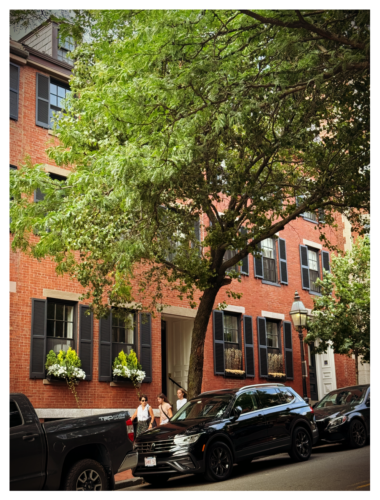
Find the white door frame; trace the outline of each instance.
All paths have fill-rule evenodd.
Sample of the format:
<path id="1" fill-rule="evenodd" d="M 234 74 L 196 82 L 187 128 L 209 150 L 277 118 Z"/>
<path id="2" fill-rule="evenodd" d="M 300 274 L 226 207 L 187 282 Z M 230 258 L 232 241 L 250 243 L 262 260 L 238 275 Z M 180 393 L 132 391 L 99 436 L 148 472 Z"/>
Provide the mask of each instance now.
<path id="1" fill-rule="evenodd" d="M 334 352 L 330 345 L 326 353 L 324 353 L 315 355 L 316 367 L 317 380 L 318 392 L 318 400 L 320 400 L 328 393 L 333 390 L 337 389 L 336 377 L 335 360 Z M 315 345 L 318 346 L 319 340 L 315 341 Z"/>

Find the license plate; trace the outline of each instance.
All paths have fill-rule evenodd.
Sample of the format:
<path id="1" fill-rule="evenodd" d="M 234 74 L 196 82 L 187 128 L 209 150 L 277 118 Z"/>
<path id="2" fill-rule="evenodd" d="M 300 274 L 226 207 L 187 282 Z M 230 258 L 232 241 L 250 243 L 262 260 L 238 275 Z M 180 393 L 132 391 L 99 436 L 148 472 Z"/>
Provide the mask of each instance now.
<path id="1" fill-rule="evenodd" d="M 156 457 L 146 457 L 145 460 L 145 466 L 147 467 L 156 466 Z"/>

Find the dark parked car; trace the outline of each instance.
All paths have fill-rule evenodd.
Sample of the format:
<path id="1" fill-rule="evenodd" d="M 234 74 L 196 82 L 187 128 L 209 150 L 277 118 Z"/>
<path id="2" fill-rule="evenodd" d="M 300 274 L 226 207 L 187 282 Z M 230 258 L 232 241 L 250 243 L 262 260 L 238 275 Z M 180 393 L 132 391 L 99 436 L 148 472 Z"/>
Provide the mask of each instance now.
<path id="1" fill-rule="evenodd" d="M 138 455 L 138 462 L 132 473 L 152 484 L 164 483 L 171 476 L 191 473 L 204 474 L 207 480 L 220 481 L 229 479 L 234 463 L 249 463 L 253 457 L 278 453 L 287 451 L 295 461 L 304 461 L 309 459 L 313 444 L 319 439 L 313 409 L 292 389 L 281 384 L 261 384 L 241 388 L 207 392 L 187 402 L 166 424 L 150 430 L 139 436 L 134 443 L 134 453 Z"/>
<path id="2" fill-rule="evenodd" d="M 10 394 L 10 490 L 99 490 L 114 489 L 114 474 L 129 469 L 135 465 L 131 457 L 126 458 L 127 451 L 132 450 L 133 426 L 127 411 L 123 411 L 80 418 L 59 420 L 41 424 L 31 403 L 24 394 Z"/>
<path id="3" fill-rule="evenodd" d="M 359 448 L 365 445 L 370 433 L 370 385 L 360 385 L 356 386 L 343 388 L 330 392 L 319 402 L 313 405 L 320 437 L 322 441 L 331 443 L 338 442 L 345 442 L 354 448 Z"/>

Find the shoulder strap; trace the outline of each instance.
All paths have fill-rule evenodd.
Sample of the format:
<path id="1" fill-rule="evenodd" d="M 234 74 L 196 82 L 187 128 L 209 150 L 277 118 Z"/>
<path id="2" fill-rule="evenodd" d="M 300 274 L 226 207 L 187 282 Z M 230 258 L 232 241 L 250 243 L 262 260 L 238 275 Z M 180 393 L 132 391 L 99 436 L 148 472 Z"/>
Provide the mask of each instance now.
<path id="1" fill-rule="evenodd" d="M 162 406 L 163 405 L 160 405 L 161 411 L 164 413 L 168 420 L 170 419 L 170 418 L 163 409 Z"/>

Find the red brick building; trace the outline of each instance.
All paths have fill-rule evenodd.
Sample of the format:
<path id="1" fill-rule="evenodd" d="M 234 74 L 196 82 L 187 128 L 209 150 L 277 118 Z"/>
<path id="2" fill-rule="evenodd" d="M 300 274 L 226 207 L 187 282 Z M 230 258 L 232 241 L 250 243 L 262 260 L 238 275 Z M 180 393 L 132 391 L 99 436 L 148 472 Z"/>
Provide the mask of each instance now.
<path id="1" fill-rule="evenodd" d="M 84 289 L 68 277 L 57 277 L 54 264 L 49 260 L 37 261 L 19 252 L 10 251 L 10 391 L 27 394 L 41 419 L 67 417 L 112 409 L 136 409 L 137 399 L 133 386 L 127 382 L 115 382 L 112 378 L 111 361 L 122 348 L 127 352 L 131 347 L 136 351 L 146 373 L 142 388 L 155 408 L 155 396 L 163 390 L 174 403 L 176 387 L 171 378 L 186 388 L 193 319 L 197 311 L 175 297 L 166 299 L 171 305 L 154 317 L 148 316 L 148 322 L 141 322 L 141 312 L 130 311 L 132 322 L 126 329 L 110 314 L 109 318 L 101 321 L 83 314 L 87 305 L 78 300 Z M 206 336 L 203 382 L 203 390 L 242 386 L 267 382 L 268 373 L 281 369 L 286 375 L 286 382 L 302 395 L 302 375 L 300 342 L 289 315 L 296 289 L 307 309 L 313 309 L 313 297 L 319 293 L 313 282 L 329 268 L 329 252 L 320 244 L 318 224 L 313 213 L 306 213 L 288 225 L 276 238 L 262 243 L 263 259 L 246 258 L 241 269 L 241 283 L 233 283 L 233 290 L 243 292 L 242 300 L 230 300 L 222 289 L 218 296 Z M 70 46 L 58 48 L 58 27 L 53 23 L 45 27 L 36 29 L 18 42 L 10 42 L 10 168 L 18 168 L 28 155 L 33 163 L 41 163 L 53 178 L 66 178 L 70 172 L 51 163 L 44 150 L 57 140 L 50 129 L 51 112 L 60 110 L 60 98 L 65 96 L 72 67 L 66 53 Z M 355 383 L 354 360 L 331 353 L 310 357 L 310 350 L 305 346 L 307 373 L 306 383 L 308 395 L 315 401 L 334 388 Z M 74 347 L 78 352 L 87 376 L 77 387 L 82 409 L 77 409 L 74 398 L 65 385 L 51 383 L 46 379 L 44 365 L 47 351 Z M 336 218 L 338 230 L 327 229 L 327 238 L 344 250 L 349 233 L 339 213 Z M 282 355 L 283 367 L 272 366 L 276 355 Z M 222 312 L 216 310 L 217 304 L 226 300 L 228 308 Z M 200 226 L 201 239 L 208 223 L 205 219 Z M 237 368 L 243 372 L 238 379 L 230 370 Z M 33 198 L 36 203 L 43 194 L 37 190 Z"/>

